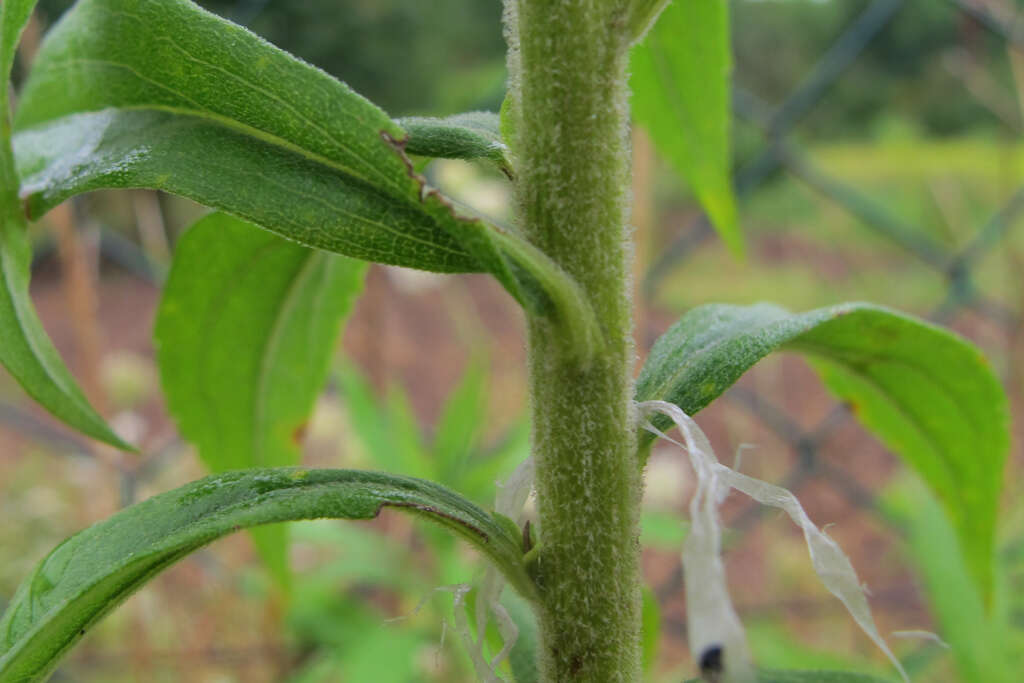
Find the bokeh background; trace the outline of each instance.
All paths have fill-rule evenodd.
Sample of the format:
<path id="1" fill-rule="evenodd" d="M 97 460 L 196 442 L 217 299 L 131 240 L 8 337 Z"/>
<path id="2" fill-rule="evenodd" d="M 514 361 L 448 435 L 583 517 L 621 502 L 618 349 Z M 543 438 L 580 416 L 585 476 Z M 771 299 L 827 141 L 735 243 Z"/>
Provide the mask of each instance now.
<path id="1" fill-rule="evenodd" d="M 1015 430 L 999 529 L 1000 611 L 1010 665 L 1024 671 L 1024 503 L 1020 498 L 1024 352 L 1024 4 L 1017 0 L 733 0 L 735 177 L 749 257 L 738 262 L 714 235 L 681 180 L 660 159 L 641 129 L 634 132 L 638 360 L 671 322 L 699 303 L 775 301 L 797 311 L 853 299 L 885 304 L 946 324 L 983 347 L 1011 396 Z M 435 589 L 480 577 L 473 553 L 432 529 L 386 512 L 373 523 L 319 522 L 293 525 L 293 596 L 283 600 L 262 569 L 245 534 L 222 540 L 164 573 L 94 630 L 55 674 L 53 681 L 375 681 L 470 681 L 472 671 L 452 629 L 452 593 Z M 47 328 L 91 399 L 143 450 L 140 456 L 118 455 L 79 438 L 38 410 L 0 370 L 0 608 L 36 561 L 64 537 L 130 503 L 204 475 L 194 452 L 180 440 L 162 402 L 151 340 L 152 319 L 175 240 L 205 210 L 179 198 L 143 191 L 94 194 L 66 204 L 35 226 L 33 294 Z M 409 458 L 431 471 L 440 449 L 463 450 L 467 466 L 436 475 L 484 505 L 529 449 L 525 409 L 523 322 L 515 304 L 486 276 L 445 277 L 375 266 L 339 346 L 334 370 L 306 438 L 305 463 L 314 466 L 383 468 Z M 793 488 L 813 518 L 844 546 L 867 587 L 881 632 L 928 629 L 949 640 L 959 657 L 931 640 L 893 639 L 893 646 L 917 681 L 968 681 L 964 657 L 984 658 L 990 644 L 961 626 L 971 619 L 943 579 L 950 548 L 926 532 L 937 513 L 899 461 L 862 431 L 844 406 L 834 403 L 800 359 L 781 355 L 763 362 L 698 418 L 724 459 L 742 449 L 744 471 Z M 201 3 L 346 81 L 393 115 L 442 115 L 501 106 L 505 81 L 500 0 L 239 0 Z M 835 667 L 892 675 L 884 660 L 814 577 L 799 532 L 775 511 L 767 514 L 737 498 L 726 504 L 729 583 L 761 664 L 772 667 Z M 652 681 L 679 681 L 691 674 L 679 556 L 692 477 L 678 453 L 659 448 L 650 461 L 643 528 Z M 435 162 L 428 170 L 434 183 L 498 220 L 508 221 L 508 185 L 488 169 L 459 162 Z M 43 0 L 27 39 L 30 44 L 71 3 Z"/>

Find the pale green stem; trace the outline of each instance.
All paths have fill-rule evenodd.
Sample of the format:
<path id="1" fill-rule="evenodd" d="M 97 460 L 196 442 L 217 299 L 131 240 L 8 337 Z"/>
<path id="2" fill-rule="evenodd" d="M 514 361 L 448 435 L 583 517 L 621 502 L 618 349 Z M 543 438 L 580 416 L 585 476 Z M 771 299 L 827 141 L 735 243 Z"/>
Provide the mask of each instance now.
<path id="1" fill-rule="evenodd" d="M 627 231 L 629 163 L 626 69 L 629 33 L 621 0 L 511 0 L 507 20 L 511 52 L 513 145 L 516 153 L 517 202 L 523 234 L 578 282 L 596 313 L 604 337 L 594 359 L 585 365 L 552 323 L 544 319 L 530 320 L 529 359 L 536 480 L 542 535 L 537 569 L 542 591 L 540 612 L 542 681 L 638 681 L 640 677 L 640 600 L 638 523 L 641 486 L 636 460 L 635 422 L 631 404 L 633 351 L 628 277 L 630 254 Z"/>

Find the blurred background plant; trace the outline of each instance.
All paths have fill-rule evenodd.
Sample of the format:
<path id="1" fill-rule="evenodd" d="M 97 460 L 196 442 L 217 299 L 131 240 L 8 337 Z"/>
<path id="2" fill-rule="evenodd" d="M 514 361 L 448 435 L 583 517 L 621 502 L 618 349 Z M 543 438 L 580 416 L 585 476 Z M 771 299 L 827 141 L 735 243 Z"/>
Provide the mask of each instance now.
<path id="1" fill-rule="evenodd" d="M 767 298 L 799 311 L 848 299 L 869 300 L 931 317 L 969 337 L 984 349 L 1008 386 L 1016 425 L 1000 528 L 998 590 L 990 608 L 970 589 L 946 523 L 919 485 L 828 396 L 800 359 L 769 359 L 699 417 L 720 452 L 741 452 L 743 470 L 794 489 L 812 517 L 842 543 L 869 588 L 881 632 L 932 629 L 952 647 L 919 638 L 893 641 L 916 681 L 1011 681 L 1024 667 L 1024 511 L 1021 501 L 1021 419 L 1024 404 L 1024 149 L 1021 139 L 1024 62 L 1023 4 L 1017 0 L 734 0 L 731 4 L 734 48 L 735 176 L 749 256 L 740 262 L 716 239 L 686 188 L 638 128 L 634 133 L 639 353 L 685 310 L 704 302 L 752 303 Z M 294 525 L 291 561 L 297 577 L 290 598 L 278 595 L 243 534 L 221 541 L 169 571 L 95 629 L 53 679 L 71 681 L 304 681 L 338 680 L 365 681 L 473 680 L 471 665 L 452 629 L 452 596 L 433 589 L 478 577 L 470 551 L 431 529 L 387 513 L 371 524 L 324 522 Z M 161 402 L 151 343 L 152 317 L 174 242 L 202 209 L 176 197 L 143 192 L 94 194 L 68 204 L 35 227 L 34 296 L 48 330 L 91 398 L 145 454 L 120 457 L 74 436 L 33 407 L 8 376 L 0 374 L 0 607 L 35 561 L 62 538 L 114 509 L 202 475 L 202 466 L 177 436 Z M 527 452 L 522 324 L 516 308 L 486 276 L 450 278 L 374 266 L 339 349 L 336 370 L 305 436 L 305 463 L 316 466 L 360 466 L 430 476 L 485 505 Z M 337 76 L 396 116 L 445 114 L 500 106 L 505 79 L 500 0 L 239 0 L 201 3 Z M 796 530 L 732 499 L 726 507 L 731 585 L 760 663 L 769 667 L 848 667 L 887 675 L 885 664 L 816 581 Z M 679 550 L 691 477 L 672 449 L 656 450 L 649 464 L 643 529 L 651 681 L 677 681 L 694 670 L 687 657 Z M 502 221 L 508 218 L 508 190 L 493 169 L 438 160 L 426 172 L 456 197 Z M 70 2 L 41 1 L 35 39 Z"/>

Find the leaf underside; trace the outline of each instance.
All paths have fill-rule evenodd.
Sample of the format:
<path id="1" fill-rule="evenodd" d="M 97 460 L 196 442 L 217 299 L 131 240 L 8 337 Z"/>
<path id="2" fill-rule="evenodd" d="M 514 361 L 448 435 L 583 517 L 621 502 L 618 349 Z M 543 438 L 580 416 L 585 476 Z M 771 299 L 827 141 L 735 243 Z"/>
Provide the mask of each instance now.
<path id="1" fill-rule="evenodd" d="M 131 449 L 110 428 L 91 406 L 67 369 L 46 333 L 33 307 L 29 293 L 31 250 L 25 214 L 17 192 L 18 183 L 11 143 L 11 124 L 8 94 L 8 84 L 19 38 L 35 5 L 33 0 L 5 0 L 0 6 L 0 362 L 31 396 L 50 412 L 69 425 L 92 437 L 122 449 Z"/>
<path id="2" fill-rule="evenodd" d="M 154 334 L 163 390 L 182 435 L 197 446 L 201 460 L 213 471 L 294 465 L 300 462 L 303 431 L 325 381 L 341 325 L 362 286 L 366 263 L 301 246 L 231 216 L 212 213 L 190 228 L 176 245 L 175 256 L 156 319 Z M 286 526 L 272 526 L 252 531 L 263 560 L 283 583 L 287 580 Z"/>
<path id="3" fill-rule="evenodd" d="M 348 470 L 312 470 L 282 468 L 234 472 L 211 476 L 130 507 L 66 540 L 47 556 L 19 588 L 0 621 L 0 683 L 44 680 L 60 659 L 88 628 L 159 572 L 190 553 L 229 533 L 262 524 L 320 518 L 373 519 L 383 507 L 399 508 L 427 518 L 457 533 L 489 558 L 516 589 L 535 600 L 534 586 L 523 569 L 520 541 L 493 516 L 449 490 L 431 482 L 396 475 Z"/>
<path id="4" fill-rule="evenodd" d="M 692 416 L 715 399 L 748 369 L 774 350 L 795 351 L 805 354 L 831 390 L 851 405 L 858 418 L 916 471 L 941 500 L 957 532 L 974 579 L 983 595 L 991 596 L 995 525 L 1004 464 L 1008 448 L 1008 411 L 1002 387 L 980 351 L 948 331 L 879 306 L 854 302 L 795 315 L 768 303 L 751 306 L 708 305 L 693 309 L 656 342 L 637 382 L 637 400 L 668 400 Z"/>

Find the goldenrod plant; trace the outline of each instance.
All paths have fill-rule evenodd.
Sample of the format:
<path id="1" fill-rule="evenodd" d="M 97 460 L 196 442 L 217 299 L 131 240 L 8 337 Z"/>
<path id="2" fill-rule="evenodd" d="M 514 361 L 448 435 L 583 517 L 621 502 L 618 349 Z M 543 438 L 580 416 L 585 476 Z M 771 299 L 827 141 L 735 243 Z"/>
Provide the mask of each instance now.
<path id="1" fill-rule="evenodd" d="M 26 225 L 74 195 L 99 189 L 148 188 L 178 194 L 215 209 L 180 240 L 157 317 L 155 340 L 169 410 L 214 475 L 123 510 L 61 543 L 25 580 L 0 620 L 0 683 L 44 680 L 88 629 L 161 570 L 220 536 L 250 528 L 265 564 L 284 586 L 289 580 L 286 527 L 269 523 L 321 518 L 371 519 L 387 506 L 433 522 L 475 547 L 489 567 L 476 598 L 476 641 L 462 605 L 454 613 L 480 680 L 633 682 L 642 680 L 639 527 L 643 469 L 654 436 L 675 423 L 699 481 L 684 556 L 693 657 L 704 681 L 869 681 L 850 672 L 758 672 L 723 579 L 717 506 L 730 487 L 785 510 L 804 532 L 815 569 L 870 637 L 886 652 L 848 559 L 805 515 L 792 494 L 723 466 L 692 418 L 764 356 L 781 349 L 805 354 L 827 384 L 914 471 L 939 502 L 964 563 L 963 586 L 991 605 L 997 507 L 1008 440 L 1006 403 L 999 383 L 978 350 L 950 332 L 874 304 L 850 303 L 796 315 L 771 304 L 743 307 L 708 304 L 690 311 L 656 343 L 637 381 L 633 381 L 629 130 L 632 114 L 687 182 L 738 259 L 744 251 L 729 179 L 729 52 L 727 2 L 716 0 L 505 0 L 509 82 L 502 112 L 397 120 L 332 77 L 186 0 L 79 0 L 48 33 L 11 110 L 8 83 L 19 37 L 36 3 L 31 0 L 2 0 L 0 21 L 0 361 L 39 403 L 70 426 L 115 448 L 130 449 L 90 406 L 47 338 L 28 298 L 31 251 Z M 531 453 L 487 509 L 436 482 L 387 472 L 300 469 L 297 437 L 326 378 L 335 341 L 370 261 L 443 273 L 489 272 L 521 306 L 527 325 Z M 457 205 L 420 175 L 422 164 L 435 156 L 471 160 L 499 167 L 514 191 L 514 223 L 502 227 Z M 498 600 L 503 587 L 517 595 L 538 624 L 535 635 Z M 536 492 L 538 524 L 523 528 L 519 512 L 531 487 Z M 480 628 L 490 619 L 503 634 L 497 653 L 490 650 Z"/>

